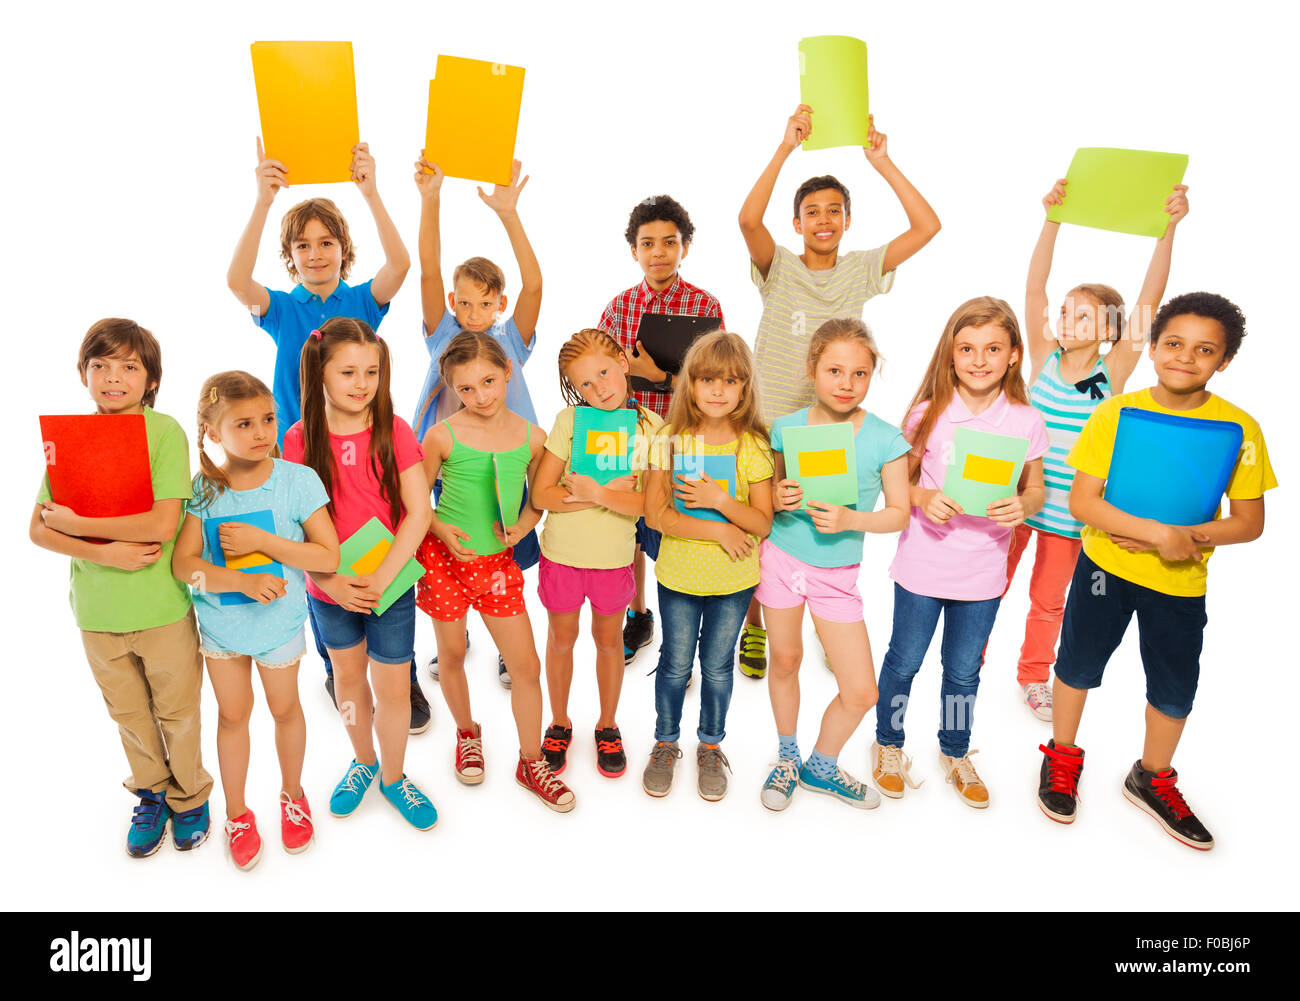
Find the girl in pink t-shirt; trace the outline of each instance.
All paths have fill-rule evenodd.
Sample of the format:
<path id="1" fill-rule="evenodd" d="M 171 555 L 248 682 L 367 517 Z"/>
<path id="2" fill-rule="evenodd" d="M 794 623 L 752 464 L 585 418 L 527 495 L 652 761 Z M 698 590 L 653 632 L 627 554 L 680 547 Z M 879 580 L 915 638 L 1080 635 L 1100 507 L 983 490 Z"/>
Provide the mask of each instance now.
<path id="1" fill-rule="evenodd" d="M 889 648 L 881 664 L 876 742 L 872 746 L 873 777 L 882 794 L 899 799 L 910 780 L 910 759 L 903 752 L 903 724 L 912 681 L 923 661 L 939 619 L 943 614 L 940 761 L 946 778 L 967 806 L 987 808 L 989 793 L 970 762 L 970 731 L 982 657 L 1006 583 L 1007 552 L 1014 528 L 1042 506 L 1044 495 L 1042 457 L 1049 449 L 1042 413 L 1029 405 L 1021 372 L 1022 340 L 1014 312 L 1003 300 L 980 296 L 961 305 L 949 319 L 904 423 L 904 433 L 910 444 L 910 522 L 902 534 L 890 573 L 895 582 L 893 628 Z M 958 427 L 1028 440 L 1026 459 L 1015 491 L 988 504 L 986 510 L 968 512 L 942 491 Z"/>
<path id="2" fill-rule="evenodd" d="M 329 512 L 343 544 L 374 518 L 395 536 L 377 566 L 365 576 L 311 573 L 307 585 L 312 627 L 328 651 L 335 679 L 334 692 L 355 756 L 330 799 L 331 814 L 350 816 L 377 775 L 382 793 L 412 825 L 425 831 L 436 824 L 436 809 L 402 772 L 410 721 L 409 666 L 414 654 L 415 599 L 409 589 L 380 612 L 375 611 L 383 594 L 414 555 L 432 517 L 422 451 L 409 426 L 392 412 L 389 350 L 365 322 L 337 316 L 309 335 L 300 360 L 304 418 L 285 433 L 284 458 L 314 468 L 331 498 Z M 382 770 L 372 739 L 372 725 L 382 756 Z"/>

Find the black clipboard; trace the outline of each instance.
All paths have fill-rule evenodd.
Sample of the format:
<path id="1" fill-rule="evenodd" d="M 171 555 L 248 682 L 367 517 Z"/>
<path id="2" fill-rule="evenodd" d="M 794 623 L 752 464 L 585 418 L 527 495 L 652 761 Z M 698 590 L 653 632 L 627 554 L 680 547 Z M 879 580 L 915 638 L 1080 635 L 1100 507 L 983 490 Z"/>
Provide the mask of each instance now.
<path id="1" fill-rule="evenodd" d="M 640 342 L 658 367 L 671 375 L 677 374 L 690 344 L 700 335 L 722 328 L 720 318 L 668 313 L 643 313 L 635 337 Z M 643 378 L 631 377 L 631 389 L 642 391 L 655 391 L 654 384 Z"/>

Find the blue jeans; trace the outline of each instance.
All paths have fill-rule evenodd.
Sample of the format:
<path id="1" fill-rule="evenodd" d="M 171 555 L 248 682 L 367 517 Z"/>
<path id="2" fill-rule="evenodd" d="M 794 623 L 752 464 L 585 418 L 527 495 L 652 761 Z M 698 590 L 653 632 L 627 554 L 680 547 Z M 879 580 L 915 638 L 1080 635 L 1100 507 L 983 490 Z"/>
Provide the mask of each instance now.
<path id="1" fill-rule="evenodd" d="M 663 637 L 655 682 L 656 719 L 655 741 L 678 742 L 686 685 L 692 670 L 698 645 L 701 669 L 700 716 L 697 737 L 701 743 L 718 744 L 724 739 L 726 716 L 732 693 L 735 648 L 755 587 L 725 595 L 699 596 L 677 592 L 659 583 L 658 588 L 658 606 Z"/>
<path id="2" fill-rule="evenodd" d="M 308 601 L 314 627 L 319 626 L 318 645 L 323 642 L 330 650 L 350 650 L 364 641 L 369 660 L 384 664 L 405 664 L 413 660 L 415 621 L 415 589 L 411 588 L 401 597 L 395 600 L 382 615 L 356 613 L 330 602 L 322 601 L 309 594 Z"/>
<path id="3" fill-rule="evenodd" d="M 880 669 L 876 735 L 879 745 L 904 746 L 903 723 L 913 678 L 922 665 L 942 611 L 944 619 L 941 653 L 942 672 L 939 743 L 942 754 L 960 758 L 969 751 L 970 735 L 983 651 L 988 641 L 1000 602 L 1000 597 L 979 601 L 942 599 L 914 594 L 895 582 L 892 635 Z"/>

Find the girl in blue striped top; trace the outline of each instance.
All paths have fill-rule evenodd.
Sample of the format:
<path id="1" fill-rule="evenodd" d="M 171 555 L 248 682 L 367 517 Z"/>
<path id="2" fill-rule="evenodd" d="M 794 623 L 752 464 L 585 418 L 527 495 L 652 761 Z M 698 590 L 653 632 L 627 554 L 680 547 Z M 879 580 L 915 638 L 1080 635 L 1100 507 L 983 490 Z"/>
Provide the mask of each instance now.
<path id="1" fill-rule="evenodd" d="M 1047 283 L 1059 224 L 1046 219 L 1028 268 L 1024 327 L 1031 365 L 1029 399 L 1044 415 L 1051 447 L 1043 461 L 1046 499 L 1043 508 L 1015 530 L 1008 557 L 1008 586 L 1032 536 L 1037 540 L 1030 586 L 1030 604 L 1017 673 L 1027 706 L 1040 719 L 1051 721 L 1051 688 L 1049 682 L 1069 584 L 1081 546 L 1081 524 L 1069 514 L 1069 495 L 1075 474 L 1065 459 L 1087 420 L 1100 402 L 1121 392 L 1146 347 L 1148 331 L 1168 280 L 1175 226 L 1189 212 L 1185 185 L 1175 186 L 1164 206 L 1170 218 L 1165 234 L 1157 241 L 1138 299 L 1126 326 L 1123 299 L 1112 287 L 1100 284 L 1080 284 L 1067 293 L 1054 330 L 1048 312 Z M 1068 197 L 1064 178 L 1042 199 L 1045 210 Z M 1111 348 L 1103 355 L 1101 346 L 1108 341 Z"/>

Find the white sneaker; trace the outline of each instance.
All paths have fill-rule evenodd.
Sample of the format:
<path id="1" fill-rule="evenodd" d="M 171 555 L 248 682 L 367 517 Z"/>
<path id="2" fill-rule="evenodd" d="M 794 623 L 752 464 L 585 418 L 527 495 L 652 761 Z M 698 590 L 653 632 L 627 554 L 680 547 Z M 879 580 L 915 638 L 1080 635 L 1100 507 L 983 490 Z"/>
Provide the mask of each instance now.
<path id="1" fill-rule="evenodd" d="M 1042 683 L 1032 683 L 1022 687 L 1025 702 L 1030 711 L 1039 719 L 1048 722 L 1052 722 L 1052 690 L 1050 684 Z"/>
<path id="2" fill-rule="evenodd" d="M 504 659 L 498 654 L 498 679 L 504 688 L 508 690 L 512 687 L 512 681 L 505 664 Z"/>

